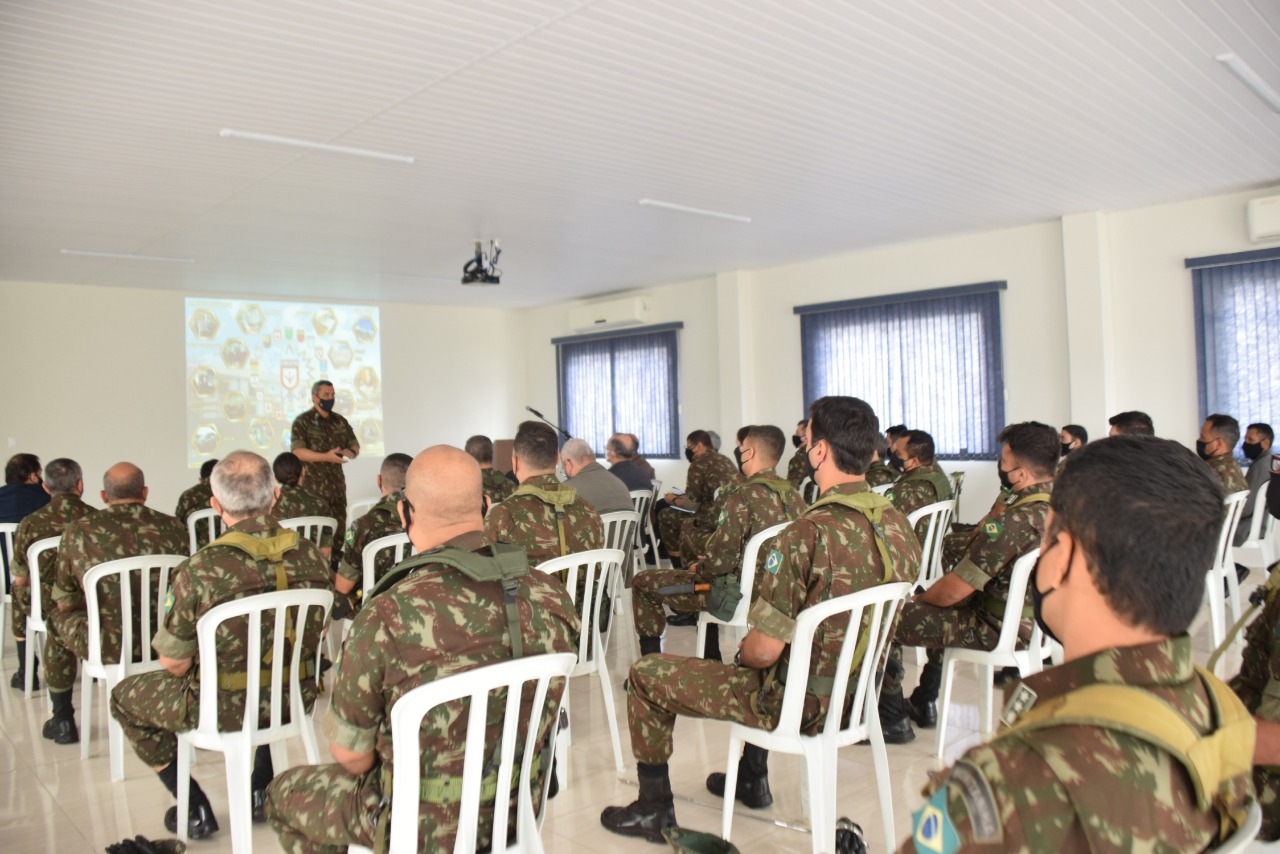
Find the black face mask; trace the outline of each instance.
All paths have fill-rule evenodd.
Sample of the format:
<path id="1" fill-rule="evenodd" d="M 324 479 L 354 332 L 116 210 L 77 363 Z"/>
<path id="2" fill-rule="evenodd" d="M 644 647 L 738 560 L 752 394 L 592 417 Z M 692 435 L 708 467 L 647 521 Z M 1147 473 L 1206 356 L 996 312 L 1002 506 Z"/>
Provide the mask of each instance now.
<path id="1" fill-rule="evenodd" d="M 1042 611 L 1043 601 L 1058 588 L 1041 593 L 1037 585 L 1039 557 L 1029 577 L 1029 586 L 1032 599 L 1034 618 L 1037 625 L 1044 634 L 1055 642 L 1061 644 L 1061 641 L 1043 619 Z M 1068 565 L 1073 555 L 1069 555 L 1068 560 Z M 1050 545 L 1050 550 L 1054 547 Z"/>
<path id="2" fill-rule="evenodd" d="M 1070 443 L 1061 443 L 1061 455 L 1065 457 L 1073 450 Z"/>
<path id="3" fill-rule="evenodd" d="M 1206 460 L 1210 459 L 1211 455 L 1206 450 L 1208 443 L 1201 440 L 1197 439 L 1196 444 L 1196 452 L 1201 459 Z"/>
<path id="4" fill-rule="evenodd" d="M 1245 457 L 1251 461 L 1258 459 L 1262 452 L 1261 443 L 1249 443 L 1247 442 L 1243 444 L 1242 449 Z"/>
<path id="5" fill-rule="evenodd" d="M 997 463 L 997 469 L 1001 485 L 1005 491 L 1012 492 L 1013 488 L 1011 480 L 1008 472 L 1001 468 L 999 463 Z"/>
<path id="6" fill-rule="evenodd" d="M 793 446 L 798 449 L 802 444 L 803 440 L 801 436 L 797 435 L 793 435 L 792 440 Z"/>
<path id="7" fill-rule="evenodd" d="M 684 455 L 688 463 L 692 463 L 694 459 L 694 453 L 692 448 L 687 447 L 685 450 Z"/>
<path id="8" fill-rule="evenodd" d="M 898 457 L 896 454 L 890 453 L 887 459 L 888 463 L 895 469 L 900 472 L 904 471 L 905 467 L 905 461 Z"/>
<path id="9" fill-rule="evenodd" d="M 816 483 L 816 468 L 811 461 L 810 454 L 813 449 L 811 446 L 806 451 L 804 460 L 806 475 L 808 477 Z"/>
<path id="10" fill-rule="evenodd" d="M 401 506 L 404 518 L 403 530 L 407 535 L 411 526 L 413 507 L 407 498 L 401 498 Z"/>
<path id="11" fill-rule="evenodd" d="M 327 413 L 332 411 L 334 407 L 335 399 L 319 399 L 319 405 L 322 410 Z"/>
<path id="12" fill-rule="evenodd" d="M 741 448 L 735 447 L 733 453 L 738 471 L 743 474 L 743 462 L 742 455 L 743 453 Z"/>

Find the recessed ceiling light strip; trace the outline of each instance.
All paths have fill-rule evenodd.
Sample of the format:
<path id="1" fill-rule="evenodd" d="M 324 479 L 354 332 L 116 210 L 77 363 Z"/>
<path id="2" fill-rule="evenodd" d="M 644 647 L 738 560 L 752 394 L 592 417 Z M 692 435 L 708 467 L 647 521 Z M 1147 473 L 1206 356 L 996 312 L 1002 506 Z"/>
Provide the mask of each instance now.
<path id="1" fill-rule="evenodd" d="M 126 260 L 134 260 L 154 262 L 192 263 L 196 259 L 114 252 L 89 250 L 67 249 L 63 248 L 59 252 L 64 255 L 108 258 Z"/>
<path id="2" fill-rule="evenodd" d="M 752 217 L 691 207 L 674 203 L 660 201 L 646 198 L 638 200 L 640 205 L 660 208 L 698 215 L 744 223 L 752 223 Z"/>
<path id="3" fill-rule="evenodd" d="M 331 153 L 342 154 L 410 164 L 415 162 L 414 157 L 394 154 L 359 148 L 335 145 L 268 134 L 239 131 L 225 128 L 220 131 L 220 136 L 224 138 L 281 145 Z"/>
<path id="4" fill-rule="evenodd" d="M 1224 53 L 1215 57 L 1216 60 L 1226 66 L 1228 70 L 1275 112 L 1280 113 L 1280 94 L 1273 87 L 1260 77 L 1254 69 L 1233 53 Z"/>

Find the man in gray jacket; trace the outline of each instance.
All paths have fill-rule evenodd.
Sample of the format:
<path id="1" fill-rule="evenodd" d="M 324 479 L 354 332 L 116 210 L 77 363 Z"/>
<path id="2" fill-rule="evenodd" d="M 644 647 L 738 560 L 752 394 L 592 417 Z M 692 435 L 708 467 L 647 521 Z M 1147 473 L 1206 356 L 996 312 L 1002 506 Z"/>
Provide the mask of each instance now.
<path id="1" fill-rule="evenodd" d="M 628 487 L 625 483 L 597 462 L 593 449 L 584 440 L 574 438 L 567 441 L 561 450 L 561 457 L 565 472 L 568 476 L 567 485 L 575 489 L 581 498 L 589 504 L 600 514 L 633 509 Z"/>

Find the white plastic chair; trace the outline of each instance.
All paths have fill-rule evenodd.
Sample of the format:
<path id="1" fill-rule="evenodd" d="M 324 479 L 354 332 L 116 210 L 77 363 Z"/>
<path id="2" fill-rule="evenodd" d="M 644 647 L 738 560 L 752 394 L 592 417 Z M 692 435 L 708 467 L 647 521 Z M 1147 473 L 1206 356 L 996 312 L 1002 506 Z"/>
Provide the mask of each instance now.
<path id="1" fill-rule="evenodd" d="M 643 531 L 651 525 L 649 514 L 654 498 L 653 490 L 630 490 L 633 508 L 639 516 L 640 523 L 636 527 L 633 539 L 631 553 L 632 557 L 631 574 L 632 579 L 639 572 L 644 570 L 646 564 L 644 559 L 645 549 L 643 543 Z"/>
<path id="2" fill-rule="evenodd" d="M 605 648 L 598 626 L 599 599 L 602 593 L 609 588 L 611 575 L 620 572 L 625 556 L 620 549 L 597 549 L 556 558 L 538 564 L 536 570 L 550 574 L 567 571 L 566 586 L 575 606 L 580 604 L 581 630 L 578 646 L 578 662 L 571 675 L 575 676 L 595 674 L 600 684 L 617 770 L 622 773 L 624 767 L 612 688 L 605 661 Z M 568 773 L 567 749 L 572 739 L 571 728 L 566 728 L 560 741 L 560 751 L 566 755 L 557 756 L 561 784 L 567 784 Z M 585 573 L 586 580 L 582 603 L 577 602 L 579 573 Z M 564 708 L 567 715 L 569 708 L 569 692 L 565 691 Z"/>
<path id="3" fill-rule="evenodd" d="M 6 631 L 7 621 L 11 615 L 12 609 L 10 588 L 11 584 L 11 579 L 9 566 L 13 558 L 14 542 L 18 523 L 0 523 L 0 535 L 3 563 L 3 587 L 0 591 L 0 656 L 2 656 L 6 637 L 10 633 Z"/>
<path id="4" fill-rule="evenodd" d="M 364 515 L 373 507 L 383 499 L 380 496 L 375 498 L 362 499 L 350 503 L 347 508 L 347 520 L 348 526 L 357 519 Z"/>
<path id="5" fill-rule="evenodd" d="M 800 496 L 806 506 L 815 502 L 820 496 L 820 491 L 815 481 L 810 477 L 806 476 L 801 482 L 799 490 Z"/>
<path id="6" fill-rule="evenodd" d="M 377 558 L 383 550 L 394 549 L 393 564 L 398 563 L 412 550 L 407 533 L 401 532 L 373 540 L 364 547 L 361 554 L 362 580 L 362 593 L 367 596 L 375 584 Z M 331 659 L 336 660 L 351 617 L 332 621 L 327 637 L 328 652 Z"/>
<path id="7" fill-rule="evenodd" d="M 204 614 L 197 623 L 200 695 L 198 725 L 192 730 L 178 733 L 178 837 L 187 842 L 190 772 L 193 748 L 218 751 L 224 753 L 233 851 L 241 854 L 252 850 L 250 779 L 255 747 L 301 735 L 309 764 L 321 762 L 312 720 L 304 705 L 300 677 L 304 652 L 318 666 L 318 647 L 304 651 L 304 631 L 312 608 L 321 609 L 321 619 L 327 619 L 334 598 L 331 590 L 293 589 L 257 594 L 219 604 Z M 240 730 L 222 732 L 218 730 L 218 689 L 217 632 L 224 622 L 248 618 L 246 661 L 249 665 L 245 694 L 245 712 Z M 259 726 L 261 678 L 253 678 L 264 660 L 261 629 L 265 618 L 273 628 L 272 636 L 269 725 Z M 292 623 L 295 641 L 289 656 L 285 655 L 286 627 Z M 286 708 L 290 722 L 283 723 Z"/>
<path id="8" fill-rule="evenodd" d="M 945 731 L 950 709 L 951 692 L 956 664 L 963 662 L 971 663 L 978 667 L 978 679 L 981 692 L 980 709 L 981 733 L 986 734 L 994 731 L 994 672 L 997 667 L 1017 667 L 1024 678 L 1043 669 L 1043 661 L 1052 654 L 1052 644 L 1037 625 L 1033 625 L 1030 641 L 1025 649 L 1018 649 L 1018 633 L 1025 603 L 1030 574 L 1041 552 L 1038 547 L 1017 559 L 1012 569 L 1009 590 L 1000 632 L 995 647 L 990 651 L 947 647 L 943 657 L 941 691 L 938 714 L 936 756 L 942 758 L 945 741 Z"/>
<path id="9" fill-rule="evenodd" d="M 545 709 L 550 679 L 569 677 L 577 659 L 571 652 L 533 656 L 487 665 L 420 686 L 403 695 L 391 709 L 393 753 L 397 759 L 394 771 L 388 846 L 393 853 L 425 850 L 419 837 L 421 793 L 420 731 L 424 717 L 435 707 L 469 698 L 460 816 L 453 852 L 477 851 L 481 782 L 487 770 L 483 765 L 492 748 L 485 742 L 487 701 L 495 691 L 507 690 L 501 742 L 496 791 L 502 794 L 519 785 L 516 813 L 516 838 L 509 847 L 501 844 L 510 811 L 509 798 L 495 797 L 490 850 L 541 854 L 544 850 L 540 834 L 552 769 L 543 767 L 541 813 L 535 814 L 530 776 L 527 771 L 541 753 L 540 729 L 530 721 L 518 761 L 515 756 L 522 697 L 527 695 L 527 684 L 534 682 L 532 709 Z M 347 854 L 373 854 L 368 848 L 351 844 Z M 556 727 L 553 723 L 549 731 L 550 747 L 555 747 Z M 398 757 L 414 757 L 409 767 L 401 766 Z M 554 722 L 559 717 L 559 705 L 549 717 Z M 562 696 L 567 698 L 568 686 L 566 680 Z M 520 773 L 519 781 L 511 781 L 514 773 Z"/>
<path id="10" fill-rule="evenodd" d="M 225 532 L 225 523 L 213 508 L 209 507 L 195 511 L 187 519 L 187 523 L 189 538 L 189 553 L 194 555 L 199 547 L 198 540 L 199 525 L 205 524 L 206 542 L 211 542 Z"/>
<path id="11" fill-rule="evenodd" d="M 1232 613 L 1232 621 L 1238 621 L 1242 613 L 1238 582 L 1233 561 L 1233 539 L 1249 495 L 1247 489 L 1228 494 L 1224 500 L 1224 521 L 1220 531 L 1213 564 L 1206 575 L 1206 591 L 1210 613 L 1212 642 L 1215 649 L 1223 643 L 1227 627 L 1226 608 L 1223 586 L 1225 582 Z"/>
<path id="12" fill-rule="evenodd" d="M 952 485 L 953 517 L 959 519 L 959 504 L 961 492 L 965 478 L 965 471 L 955 471 L 950 474 Z"/>
<path id="13" fill-rule="evenodd" d="M 922 557 L 914 589 L 921 588 L 928 589 L 942 574 L 942 563 L 943 539 L 949 530 L 954 510 L 954 502 L 950 499 L 921 507 L 907 516 L 908 522 L 913 531 L 920 520 L 928 518 L 928 523 L 922 543 Z M 916 646 L 915 651 L 917 666 L 923 666 L 925 657 L 924 649 Z"/>
<path id="14" fill-rule="evenodd" d="M 1253 496 L 1253 512 L 1247 539 L 1239 546 L 1233 547 L 1233 561 L 1251 569 L 1258 568 L 1265 570 L 1280 559 L 1280 536 L 1276 532 L 1276 518 L 1269 513 L 1266 500 L 1267 484 L 1263 484 Z"/>
<path id="15" fill-rule="evenodd" d="M 317 548 L 321 547 L 325 531 L 336 532 L 337 524 L 336 518 L 325 516 L 303 516 L 280 520 L 281 527 L 297 531 L 303 537 L 311 541 Z"/>
<path id="16" fill-rule="evenodd" d="M 1262 826 L 1262 812 L 1259 802 L 1255 799 L 1241 827 L 1214 849 L 1219 854 L 1236 854 L 1247 851 L 1273 851 L 1280 850 L 1280 843 L 1270 843 L 1254 842 Z"/>
<path id="17" fill-rule="evenodd" d="M 36 637 L 47 637 L 47 625 L 43 617 L 43 604 L 39 562 L 44 553 L 57 550 L 61 537 L 55 536 L 36 541 L 27 549 L 27 565 L 29 569 L 30 599 L 30 607 L 25 629 L 26 645 L 25 659 L 23 663 L 25 676 L 24 687 L 24 697 L 29 700 L 33 692 L 35 673 L 35 659 L 37 647 L 43 648 L 43 644 L 37 644 Z M 86 727 L 85 740 L 87 741 L 89 734 Z"/>
<path id="18" fill-rule="evenodd" d="M 85 573 L 83 583 L 88 624 L 88 657 L 80 663 L 83 715 L 82 760 L 89 759 L 92 730 L 93 690 L 95 680 L 104 684 L 106 698 L 126 676 L 161 669 L 161 665 L 151 646 L 155 631 L 163 622 L 171 572 L 187 558 L 179 555 L 146 555 L 110 561 L 96 565 Z M 117 663 L 106 663 L 103 657 L 99 585 L 113 582 L 118 585 L 121 610 L 112 617 L 120 622 L 121 646 L 117 651 Z M 119 723 L 109 713 L 104 715 L 107 721 L 111 779 L 116 782 L 124 778 L 124 735 Z M 139 617 L 140 659 L 133 660 L 133 616 L 136 610 Z M 135 602 L 133 592 L 135 577 L 142 599 Z"/>
<path id="19" fill-rule="evenodd" d="M 876 486 L 871 488 L 871 491 L 878 495 L 884 496 L 895 484 L 892 483 Z"/>
<path id="20" fill-rule="evenodd" d="M 637 511 L 614 511 L 600 515 L 604 533 L 604 547 L 608 549 L 617 549 L 624 552 L 624 569 L 613 575 L 609 590 L 615 614 L 623 614 L 622 592 L 625 588 L 625 569 L 631 566 L 631 558 L 634 541 L 638 531 L 641 517 Z M 610 620 L 610 632 L 614 623 Z M 606 632 L 606 642 L 609 635 Z"/>
<path id="21" fill-rule="evenodd" d="M 791 523 L 785 522 L 767 528 L 751 537 L 744 548 L 740 571 L 740 589 L 742 596 L 731 619 L 721 620 L 704 610 L 699 613 L 695 651 L 698 656 L 705 654 L 705 638 L 708 630 L 719 631 L 719 625 L 734 627 L 736 637 L 736 644 L 740 644 L 747 631 L 747 619 L 752 603 L 752 595 L 759 552 L 766 542 L 771 540 Z"/>
<path id="22" fill-rule="evenodd" d="M 726 772 L 725 793 L 735 792 L 742 742 L 750 742 L 773 752 L 799 754 L 804 758 L 809 799 L 809 814 L 813 852 L 835 852 L 837 749 L 866 739 L 870 740 L 886 840 L 895 839 L 892 802 L 892 784 L 877 708 L 876 672 L 887 644 L 896 614 L 911 588 L 907 582 L 883 584 L 831 599 L 801 611 L 796 621 L 778 725 L 772 732 L 731 724 Z M 810 674 L 813 634 L 824 621 L 846 630 L 836 666 L 835 684 L 821 732 L 811 736 L 801 733 L 802 714 Z M 722 812 L 722 837 L 730 840 L 735 800 L 732 796 L 724 798 Z M 856 673 L 851 673 L 855 649 L 864 631 L 869 641 Z M 842 720 L 844 703 L 835 698 L 853 697 L 848 722 Z M 851 691 L 846 689 L 851 678 L 856 680 Z"/>

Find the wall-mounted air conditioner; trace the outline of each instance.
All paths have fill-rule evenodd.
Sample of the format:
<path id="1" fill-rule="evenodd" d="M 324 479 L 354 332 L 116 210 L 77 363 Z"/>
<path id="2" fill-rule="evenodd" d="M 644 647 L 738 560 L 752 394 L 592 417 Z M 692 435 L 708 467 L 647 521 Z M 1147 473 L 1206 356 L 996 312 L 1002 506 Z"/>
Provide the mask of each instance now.
<path id="1" fill-rule="evenodd" d="M 649 322 L 650 310 L 650 300 L 645 297 L 628 297 L 575 306 L 570 309 L 570 327 L 577 332 L 601 331 L 623 327 L 641 325 Z"/>
<path id="2" fill-rule="evenodd" d="M 1272 196 L 1250 200 L 1247 207 L 1248 231 L 1250 239 L 1254 242 L 1264 242 L 1280 240 L 1280 196 Z"/>

